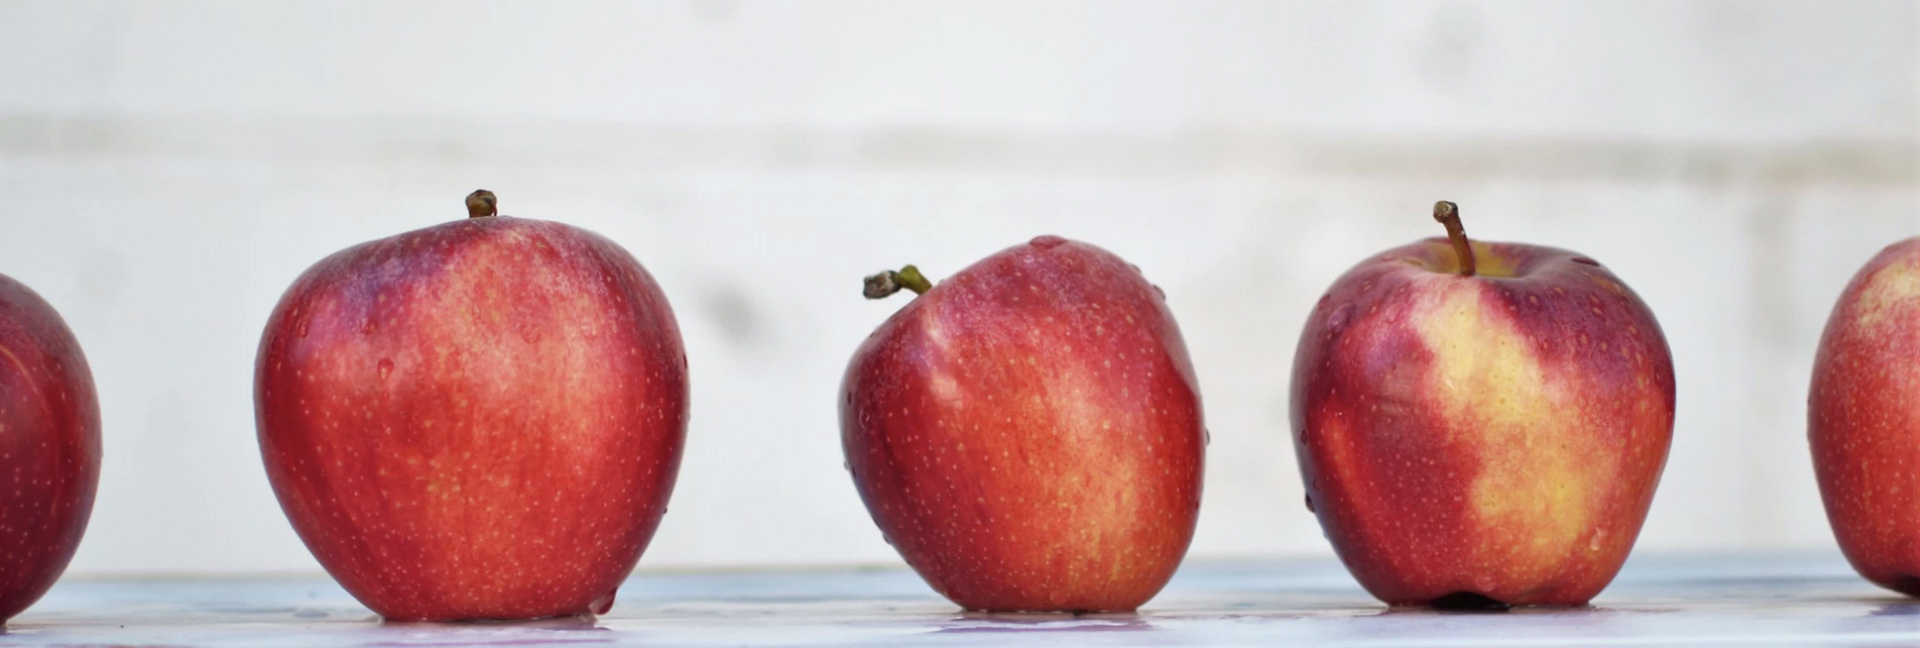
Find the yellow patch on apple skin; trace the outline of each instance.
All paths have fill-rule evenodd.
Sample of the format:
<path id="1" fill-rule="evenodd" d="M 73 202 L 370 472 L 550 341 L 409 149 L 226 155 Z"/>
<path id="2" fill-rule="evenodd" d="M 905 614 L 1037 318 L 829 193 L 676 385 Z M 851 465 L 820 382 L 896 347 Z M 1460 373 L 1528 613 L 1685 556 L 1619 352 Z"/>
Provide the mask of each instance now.
<path id="1" fill-rule="evenodd" d="M 1613 473 L 1586 465 L 1612 459 L 1587 453 L 1575 391 L 1545 372 L 1530 343 L 1483 293 L 1480 282 L 1460 281 L 1441 289 L 1445 294 L 1423 306 L 1431 311 L 1415 318 L 1422 340 L 1433 355 L 1433 372 L 1428 381 L 1454 436 L 1449 442 L 1477 444 L 1480 464 L 1466 497 L 1483 539 L 1478 545 L 1480 567 L 1505 571 L 1514 581 L 1552 578 L 1565 560 L 1587 544 L 1593 495 L 1599 486 L 1592 476 Z"/>
<path id="2" fill-rule="evenodd" d="M 1874 328 L 1896 316 L 1903 307 L 1910 308 L 1920 301 L 1920 271 L 1910 259 L 1898 259 L 1876 271 L 1862 289 L 1855 308 L 1856 320 L 1863 327 Z"/>
<path id="3" fill-rule="evenodd" d="M 1518 266 L 1505 255 L 1499 254 L 1492 245 L 1476 240 L 1470 242 L 1474 254 L 1477 275 L 1490 277 L 1505 278 L 1517 276 Z M 1461 265 L 1451 243 L 1442 238 L 1428 242 L 1433 249 L 1434 262 L 1423 264 L 1431 270 L 1444 274 L 1458 274 Z"/>

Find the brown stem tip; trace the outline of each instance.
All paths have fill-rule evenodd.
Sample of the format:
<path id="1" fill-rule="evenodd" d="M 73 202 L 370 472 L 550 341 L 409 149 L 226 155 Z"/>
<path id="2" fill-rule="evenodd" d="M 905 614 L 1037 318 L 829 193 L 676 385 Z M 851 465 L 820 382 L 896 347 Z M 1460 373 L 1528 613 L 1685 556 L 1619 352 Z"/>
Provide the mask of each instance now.
<path id="1" fill-rule="evenodd" d="M 1440 201 L 1435 204 L 1433 211 L 1435 220 L 1443 224 L 1452 243 L 1459 262 L 1459 274 L 1468 277 L 1476 276 L 1476 264 L 1472 249 L 1460 219 L 1457 205 L 1449 201 Z"/>
<path id="2" fill-rule="evenodd" d="M 468 195 L 465 200 L 469 218 L 480 218 L 498 216 L 497 199 L 493 192 L 483 189 L 479 189 Z"/>
<path id="3" fill-rule="evenodd" d="M 882 299 L 892 295 L 903 289 L 910 290 L 916 294 L 923 294 L 932 287 L 931 282 L 926 279 L 914 265 L 908 264 L 898 271 L 885 271 L 866 277 L 864 281 L 863 295 L 869 299 Z"/>

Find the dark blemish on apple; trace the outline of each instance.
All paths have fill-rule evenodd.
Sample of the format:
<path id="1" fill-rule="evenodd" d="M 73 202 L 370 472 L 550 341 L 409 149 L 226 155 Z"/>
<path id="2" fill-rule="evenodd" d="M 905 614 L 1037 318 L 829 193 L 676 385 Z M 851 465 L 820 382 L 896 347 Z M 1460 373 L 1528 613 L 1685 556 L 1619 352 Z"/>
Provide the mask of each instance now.
<path id="1" fill-rule="evenodd" d="M 1345 327 L 1350 321 L 1353 309 L 1353 305 L 1350 303 L 1340 305 L 1328 316 L 1327 325 L 1330 334 L 1337 334 L 1343 331 Z"/>
<path id="2" fill-rule="evenodd" d="M 1030 241 L 1030 245 L 1043 249 L 1051 249 L 1067 242 L 1065 238 L 1053 235 L 1042 235 L 1034 238 Z M 1139 271 L 1136 266 L 1135 271 Z"/>

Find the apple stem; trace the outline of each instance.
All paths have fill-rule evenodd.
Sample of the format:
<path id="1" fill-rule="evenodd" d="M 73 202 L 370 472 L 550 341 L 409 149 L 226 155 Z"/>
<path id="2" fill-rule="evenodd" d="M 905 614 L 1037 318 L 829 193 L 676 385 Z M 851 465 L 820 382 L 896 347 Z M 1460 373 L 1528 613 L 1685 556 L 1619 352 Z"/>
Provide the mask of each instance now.
<path id="1" fill-rule="evenodd" d="M 884 271 L 865 278 L 863 294 L 867 299 L 883 299 L 896 293 L 903 289 L 910 290 L 917 295 L 923 294 L 932 288 L 931 282 L 913 265 L 909 264 L 898 271 Z"/>
<path id="2" fill-rule="evenodd" d="M 493 192 L 483 189 L 479 189 L 468 195 L 465 200 L 469 218 L 478 218 L 493 217 L 498 214 L 497 205 L 497 198 Z"/>
<path id="3" fill-rule="evenodd" d="M 1469 242 L 1460 219 L 1457 205 L 1449 201 L 1440 201 L 1435 204 L 1433 212 L 1435 220 L 1443 224 L 1452 243 L 1460 264 L 1459 275 L 1467 277 L 1476 276 L 1476 262 Z"/>

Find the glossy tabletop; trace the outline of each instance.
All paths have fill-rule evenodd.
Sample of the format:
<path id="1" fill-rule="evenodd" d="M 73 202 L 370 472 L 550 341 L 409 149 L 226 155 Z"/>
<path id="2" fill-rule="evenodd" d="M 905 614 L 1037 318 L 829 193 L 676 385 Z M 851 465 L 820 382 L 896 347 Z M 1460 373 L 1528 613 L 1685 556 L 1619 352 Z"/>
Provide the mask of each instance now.
<path id="1" fill-rule="evenodd" d="M 1629 563 L 1619 579 L 1589 609 L 1471 612 L 1391 611 L 1369 598 L 1332 560 L 1197 561 L 1189 563 L 1164 592 L 1137 615 L 984 615 L 960 613 L 903 569 L 673 573 L 640 572 L 624 586 L 614 610 L 596 619 L 561 619 L 522 623 L 384 624 L 325 577 L 137 580 L 68 580 L 12 623 L 0 646 L 112 645 L 321 646 L 594 645 L 617 646 L 799 646 L 1250 645 L 1371 646 L 1920 645 L 1920 603 L 1873 587 L 1855 577 L 1836 554 L 1769 554 L 1729 556 L 1642 556 Z"/>

